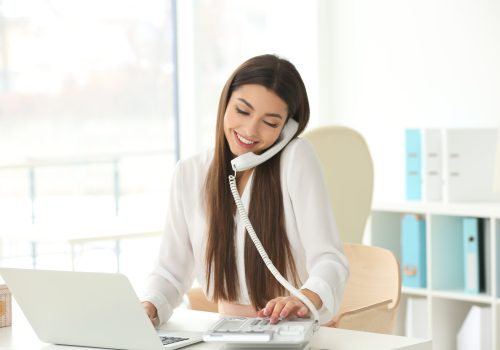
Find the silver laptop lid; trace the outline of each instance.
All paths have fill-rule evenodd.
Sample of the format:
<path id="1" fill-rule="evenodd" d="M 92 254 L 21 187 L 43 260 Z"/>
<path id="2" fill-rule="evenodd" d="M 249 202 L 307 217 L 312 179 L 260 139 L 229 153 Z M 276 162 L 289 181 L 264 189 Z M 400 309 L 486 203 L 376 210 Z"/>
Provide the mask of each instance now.
<path id="1" fill-rule="evenodd" d="M 57 344 L 133 350 L 157 350 L 164 349 L 153 326 L 147 316 L 128 279 L 122 274 L 57 271 L 0 268 L 0 273 L 37 335 L 42 341 Z"/>

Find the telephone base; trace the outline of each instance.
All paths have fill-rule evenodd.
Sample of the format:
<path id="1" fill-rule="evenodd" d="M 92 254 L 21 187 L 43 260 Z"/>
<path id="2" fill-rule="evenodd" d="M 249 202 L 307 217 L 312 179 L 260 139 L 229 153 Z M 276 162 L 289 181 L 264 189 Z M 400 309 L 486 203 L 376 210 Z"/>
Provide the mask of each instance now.
<path id="1" fill-rule="evenodd" d="M 269 318 L 253 318 L 233 316 L 231 317 L 224 317 L 214 324 L 211 329 L 204 334 L 203 339 L 206 342 L 217 342 L 225 345 L 224 349 L 236 349 L 240 350 L 253 349 L 294 349 L 299 350 L 308 349 L 309 341 L 313 335 L 314 323 L 311 319 L 302 319 L 298 318 L 280 321 L 276 324 L 271 324 Z"/>

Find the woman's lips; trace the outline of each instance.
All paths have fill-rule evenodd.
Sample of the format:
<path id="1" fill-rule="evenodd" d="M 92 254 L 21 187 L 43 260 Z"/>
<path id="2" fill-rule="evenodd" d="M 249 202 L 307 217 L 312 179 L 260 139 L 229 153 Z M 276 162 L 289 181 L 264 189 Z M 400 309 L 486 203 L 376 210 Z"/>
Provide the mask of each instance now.
<path id="1" fill-rule="evenodd" d="M 258 142 L 253 141 L 252 143 L 245 143 L 240 137 L 248 141 L 251 141 L 238 134 L 235 130 L 234 132 L 234 136 L 236 141 L 238 145 L 244 148 L 251 148 L 255 146 Z"/>

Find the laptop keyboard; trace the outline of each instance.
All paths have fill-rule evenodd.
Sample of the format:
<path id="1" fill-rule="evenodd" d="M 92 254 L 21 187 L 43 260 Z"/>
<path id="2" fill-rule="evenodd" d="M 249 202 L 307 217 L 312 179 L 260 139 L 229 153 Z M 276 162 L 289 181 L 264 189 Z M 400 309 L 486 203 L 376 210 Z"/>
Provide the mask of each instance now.
<path id="1" fill-rule="evenodd" d="M 164 336 L 160 336 L 161 342 L 162 340 L 163 345 L 167 345 L 181 341 L 186 340 L 190 339 L 189 338 L 173 337 Z"/>

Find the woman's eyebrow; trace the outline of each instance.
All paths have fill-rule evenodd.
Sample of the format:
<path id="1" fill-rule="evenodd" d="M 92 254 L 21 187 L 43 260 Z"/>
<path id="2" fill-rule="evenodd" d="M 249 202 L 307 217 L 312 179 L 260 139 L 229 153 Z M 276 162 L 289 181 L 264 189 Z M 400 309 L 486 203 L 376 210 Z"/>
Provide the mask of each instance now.
<path id="1" fill-rule="evenodd" d="M 254 108 L 248 101 L 243 98 L 238 98 L 236 99 L 242 102 L 252 110 L 254 110 Z M 283 119 L 283 118 L 280 114 L 276 113 L 267 113 L 264 115 L 271 117 L 277 117 L 275 118 Z"/>
<path id="2" fill-rule="evenodd" d="M 247 101 L 243 98 L 236 98 L 245 104 L 251 109 L 254 110 L 254 107 Z"/>

